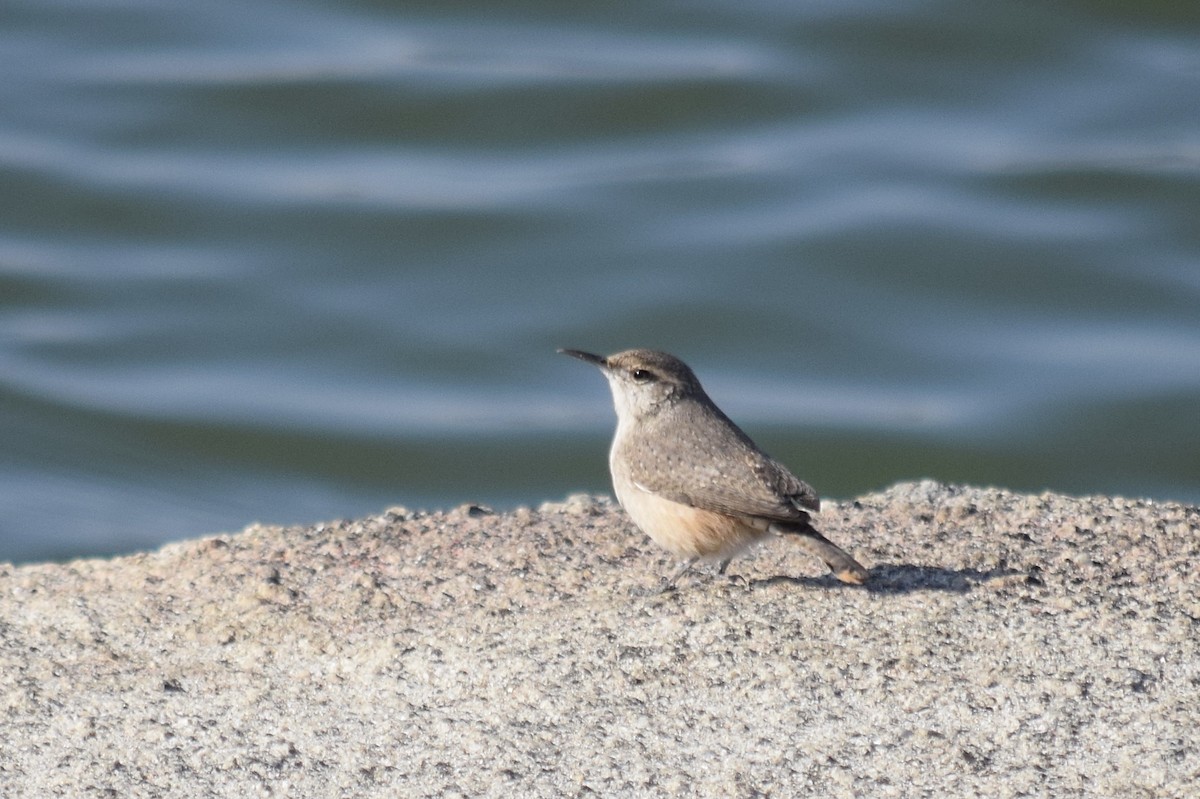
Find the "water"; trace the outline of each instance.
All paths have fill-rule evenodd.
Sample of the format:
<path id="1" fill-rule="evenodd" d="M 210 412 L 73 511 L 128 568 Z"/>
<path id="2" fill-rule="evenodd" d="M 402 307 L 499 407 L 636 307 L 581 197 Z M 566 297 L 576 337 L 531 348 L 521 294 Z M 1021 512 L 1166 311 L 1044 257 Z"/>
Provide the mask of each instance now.
<path id="1" fill-rule="evenodd" d="M 260 522 L 308 522 L 380 511 L 390 505 L 533 504 L 577 490 L 608 491 L 605 454 L 613 417 L 602 378 L 553 351 L 558 345 L 605 351 L 638 345 L 670 349 L 691 362 L 715 399 L 765 447 L 830 496 L 849 496 L 912 477 L 1200 502 L 1200 7 L 1188 3 L 652 2 L 619 7 L 473 3 L 66 2 L 11 0 L 0 11 L 0 446 L 0 561 L 115 553 Z"/>

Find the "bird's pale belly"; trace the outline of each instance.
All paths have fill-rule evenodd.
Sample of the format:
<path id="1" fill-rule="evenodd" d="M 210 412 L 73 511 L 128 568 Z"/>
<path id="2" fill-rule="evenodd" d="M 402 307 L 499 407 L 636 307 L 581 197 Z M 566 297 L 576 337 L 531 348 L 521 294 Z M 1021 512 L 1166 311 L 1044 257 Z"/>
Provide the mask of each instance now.
<path id="1" fill-rule="evenodd" d="M 738 518 L 693 507 L 666 499 L 640 488 L 635 484 L 614 474 L 614 489 L 620 503 L 638 527 L 658 544 L 676 556 L 689 559 L 696 557 L 714 560 L 725 560 L 767 534 L 766 529 L 759 529 Z"/>

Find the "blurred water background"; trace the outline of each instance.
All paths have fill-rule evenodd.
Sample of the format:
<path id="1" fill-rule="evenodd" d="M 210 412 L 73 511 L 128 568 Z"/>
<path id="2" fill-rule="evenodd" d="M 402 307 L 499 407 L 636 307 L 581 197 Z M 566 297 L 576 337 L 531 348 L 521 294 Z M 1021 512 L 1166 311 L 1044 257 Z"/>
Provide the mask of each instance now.
<path id="1" fill-rule="evenodd" d="M 1014 488 L 1200 501 L 1200 3 L 701 0 L 628 3 L 150 0 L 7 0 L 0 9 L 0 561 L 116 553 L 259 522 L 309 522 L 407 507 L 534 504 L 580 490 L 609 492 L 605 454 L 614 419 L 602 377 L 553 349 L 665 348 L 690 361 L 715 400 L 761 444 L 828 496 L 846 497 L 919 476 Z"/>

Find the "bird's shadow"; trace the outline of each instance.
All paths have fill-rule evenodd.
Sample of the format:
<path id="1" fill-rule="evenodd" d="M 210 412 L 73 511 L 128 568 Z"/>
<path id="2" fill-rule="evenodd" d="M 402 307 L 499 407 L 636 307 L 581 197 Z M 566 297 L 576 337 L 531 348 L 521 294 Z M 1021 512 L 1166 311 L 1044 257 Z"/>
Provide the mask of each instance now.
<path id="1" fill-rule="evenodd" d="M 816 588 L 858 590 L 884 595 L 893 595 L 921 592 L 939 591 L 949 593 L 965 593 L 981 583 L 1026 573 L 1009 567 L 986 570 L 968 569 L 952 569 L 904 564 L 878 564 L 869 569 L 869 580 L 863 585 L 844 584 L 831 575 L 819 577 L 797 577 L 781 575 L 749 581 L 749 586 L 786 584 Z"/>

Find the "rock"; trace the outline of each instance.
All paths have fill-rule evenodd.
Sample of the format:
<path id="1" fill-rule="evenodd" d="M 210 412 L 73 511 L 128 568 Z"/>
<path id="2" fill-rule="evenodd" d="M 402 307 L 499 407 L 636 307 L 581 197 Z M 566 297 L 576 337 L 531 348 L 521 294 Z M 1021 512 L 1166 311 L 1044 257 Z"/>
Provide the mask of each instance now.
<path id="1" fill-rule="evenodd" d="M 118 797 L 642 794 L 894 796 L 927 795 L 1188 796 L 1200 781 L 1197 711 L 1200 701 L 1200 508 L 1102 497 L 1028 496 L 924 481 L 846 502 L 829 502 L 817 520 L 821 530 L 872 570 L 866 587 L 840 585 L 785 540 L 770 542 L 732 562 L 730 579 L 700 571 L 674 592 L 643 598 L 631 593 L 657 584 L 673 565 L 605 498 L 580 497 L 505 514 L 470 504 L 449 513 L 412 513 L 398 506 L 376 517 L 305 527 L 262 527 L 122 558 L 0 568 L 0 795 Z"/>

